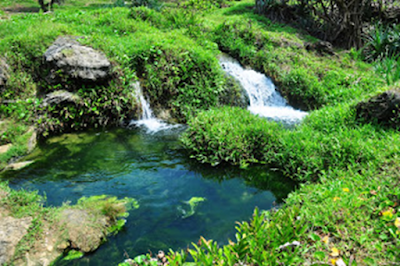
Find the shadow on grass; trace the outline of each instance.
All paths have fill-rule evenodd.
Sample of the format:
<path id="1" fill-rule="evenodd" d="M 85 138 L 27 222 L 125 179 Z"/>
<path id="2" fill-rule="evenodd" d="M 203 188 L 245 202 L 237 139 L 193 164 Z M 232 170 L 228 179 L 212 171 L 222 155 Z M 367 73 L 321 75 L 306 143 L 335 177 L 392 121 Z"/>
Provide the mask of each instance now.
<path id="1" fill-rule="evenodd" d="M 4 11 L 11 13 L 37 13 L 41 10 L 40 9 L 39 7 L 27 6 L 17 6 L 19 5 L 11 7 L 4 8 Z"/>

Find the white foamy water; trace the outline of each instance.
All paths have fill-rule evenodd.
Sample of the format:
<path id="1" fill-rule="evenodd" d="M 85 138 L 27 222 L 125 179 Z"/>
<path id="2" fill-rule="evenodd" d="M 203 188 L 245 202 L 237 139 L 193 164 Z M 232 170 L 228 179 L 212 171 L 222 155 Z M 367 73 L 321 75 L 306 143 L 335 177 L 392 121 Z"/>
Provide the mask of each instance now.
<path id="1" fill-rule="evenodd" d="M 235 60 L 226 56 L 220 57 L 220 64 L 225 72 L 237 80 L 246 91 L 249 97 L 250 103 L 248 110 L 254 114 L 264 117 L 290 124 L 291 124 L 301 121 L 307 114 L 307 112 L 295 109 L 289 105 L 276 89 L 272 81 L 263 74 L 250 69 L 245 69 Z"/>
<path id="2" fill-rule="evenodd" d="M 142 92 L 142 90 L 139 82 L 135 82 L 133 85 L 135 89 L 137 95 L 142 108 L 142 113 L 139 119 L 140 120 L 132 120 L 129 125 L 135 125 L 139 127 L 143 127 L 146 128 L 147 132 L 150 133 L 154 133 L 160 131 L 178 127 L 181 125 L 172 125 L 165 122 L 155 117 L 150 107 L 150 104 L 146 100 Z"/>

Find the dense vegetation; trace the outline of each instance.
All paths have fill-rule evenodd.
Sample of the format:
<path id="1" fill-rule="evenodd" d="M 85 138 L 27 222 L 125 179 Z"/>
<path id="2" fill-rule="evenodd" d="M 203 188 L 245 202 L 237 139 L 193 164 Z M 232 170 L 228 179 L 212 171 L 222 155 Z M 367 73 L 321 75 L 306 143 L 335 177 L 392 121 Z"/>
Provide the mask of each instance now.
<path id="1" fill-rule="evenodd" d="M 254 1 L 231 2 L 203 0 L 161 4 L 155 1 L 139 1 L 94 3 L 75 0 L 55 8 L 55 12 L 47 14 L 38 13 L 13 15 L 0 11 L 0 16 L 6 18 L 6 22 L 0 22 L 0 56 L 5 57 L 10 68 L 10 79 L 1 95 L 0 118 L 7 122 L 0 124 L 1 144 L 13 143 L 14 147 L 0 156 L 1 168 L 14 157 L 27 153 L 26 141 L 32 133 L 30 129 L 34 125 L 44 133 L 64 132 L 88 127 L 117 125 L 122 121 L 138 116 L 140 111 L 132 83 L 139 80 L 157 115 L 180 122 L 188 121 L 189 128 L 182 138 L 182 142 L 195 159 L 209 164 L 232 164 L 246 167 L 252 164 L 264 164 L 278 169 L 286 175 L 305 184 L 291 194 L 282 209 L 269 211 L 256 210 L 252 220 L 238 224 L 236 239 L 225 246 L 218 246 L 214 241 L 202 239 L 189 252 L 196 264 L 207 265 L 301 265 L 307 263 L 334 265 L 341 259 L 348 265 L 371 265 L 399 263 L 400 247 L 399 132 L 374 121 L 360 119 L 356 114 L 356 104 L 386 90 L 398 88 L 399 69 L 393 43 L 397 25 L 371 35 L 364 50 L 336 51 L 335 56 L 305 49 L 306 45 L 318 40 L 290 27 L 275 23 L 253 12 Z M 82 100 L 78 106 L 73 104 L 50 109 L 42 109 L 39 91 L 48 92 L 58 88 L 48 88 L 41 77 L 43 53 L 59 35 L 85 36 L 79 42 L 104 52 L 113 64 L 113 79 L 107 86 L 80 88 L 76 93 Z M 270 76 L 292 105 L 311 112 L 304 122 L 292 129 L 255 116 L 243 109 L 223 105 L 243 106 L 239 87 L 222 73 L 217 58 L 222 50 L 242 63 Z M 184 264 L 188 253 L 171 251 L 168 258 L 172 265 Z M 25 0 L 24 5 L 33 7 L 37 2 Z M 286 248 L 281 246 L 294 241 L 301 242 Z M 12 5 L 6 1 L 0 7 Z"/>

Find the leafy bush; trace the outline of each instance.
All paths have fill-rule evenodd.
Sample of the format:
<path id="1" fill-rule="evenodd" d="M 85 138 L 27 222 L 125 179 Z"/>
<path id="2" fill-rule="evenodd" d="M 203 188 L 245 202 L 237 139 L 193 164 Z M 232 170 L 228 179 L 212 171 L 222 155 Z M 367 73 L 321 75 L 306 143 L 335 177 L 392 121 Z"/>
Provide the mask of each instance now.
<path id="1" fill-rule="evenodd" d="M 180 4 L 181 7 L 187 9 L 192 9 L 196 10 L 209 11 L 214 10 L 220 8 L 229 6 L 229 0 L 186 0 Z"/>
<path id="2" fill-rule="evenodd" d="M 192 153 L 192 157 L 204 163 L 209 163 L 216 165 L 222 162 L 227 162 L 245 167 L 250 163 L 264 162 L 264 158 L 267 159 L 278 152 L 280 138 L 279 134 L 282 129 L 278 124 L 272 123 L 253 115 L 249 111 L 236 108 L 225 107 L 220 109 L 215 109 L 201 113 L 195 118 L 188 121 L 189 129 L 181 138 L 184 145 Z"/>
<path id="3" fill-rule="evenodd" d="M 381 60 L 385 58 L 391 58 L 396 55 L 400 54 L 400 26 L 396 25 L 390 26 L 384 26 L 378 23 L 371 32 L 367 35 L 365 44 L 363 50 L 366 61 L 372 62 L 377 60 Z"/>

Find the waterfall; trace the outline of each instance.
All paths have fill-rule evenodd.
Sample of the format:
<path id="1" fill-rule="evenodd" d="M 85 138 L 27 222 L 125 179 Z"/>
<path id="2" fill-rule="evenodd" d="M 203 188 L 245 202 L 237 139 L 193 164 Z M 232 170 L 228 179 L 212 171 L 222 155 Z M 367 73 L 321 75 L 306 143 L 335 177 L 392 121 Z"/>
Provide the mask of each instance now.
<path id="1" fill-rule="evenodd" d="M 283 122 L 289 124 L 293 124 L 302 120 L 307 114 L 306 112 L 294 109 L 286 101 L 275 88 L 275 87 L 271 80 L 264 75 L 253 70 L 245 69 L 235 60 L 226 56 L 222 56 L 220 59 L 220 64 L 225 72 L 237 80 L 246 91 L 249 97 L 250 103 L 248 109 L 251 113 L 277 121 Z"/>
<path id="2" fill-rule="evenodd" d="M 138 120 L 134 120 L 130 122 L 129 126 L 135 125 L 139 127 L 143 127 L 146 128 L 148 133 L 154 133 L 159 131 L 177 127 L 181 125 L 171 125 L 155 117 L 150 107 L 150 105 L 144 96 L 139 82 L 135 82 L 133 85 L 140 104 L 142 108 L 142 113 Z"/>

